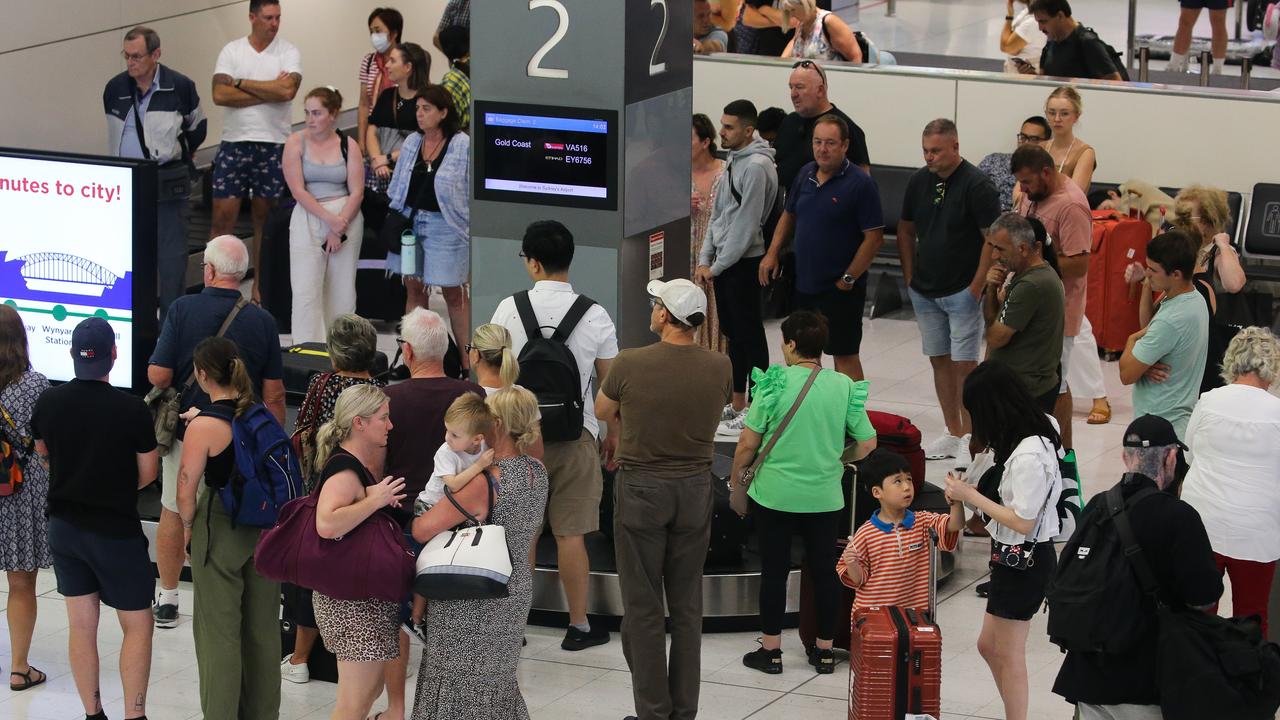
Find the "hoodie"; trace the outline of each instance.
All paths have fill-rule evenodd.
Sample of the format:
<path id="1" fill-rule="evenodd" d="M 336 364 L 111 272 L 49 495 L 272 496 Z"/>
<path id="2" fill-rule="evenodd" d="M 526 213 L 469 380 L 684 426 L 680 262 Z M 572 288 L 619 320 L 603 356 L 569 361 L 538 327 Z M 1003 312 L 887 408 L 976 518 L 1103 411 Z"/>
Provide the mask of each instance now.
<path id="1" fill-rule="evenodd" d="M 778 182 L 773 150 L 766 141 L 756 136 L 744 147 L 729 153 L 724 177 L 715 198 L 707 231 L 699 257 L 698 266 L 710 266 L 713 275 L 718 276 L 743 258 L 759 257 L 765 253 L 766 242 L 761 229 L 773 207 L 778 190 Z"/>

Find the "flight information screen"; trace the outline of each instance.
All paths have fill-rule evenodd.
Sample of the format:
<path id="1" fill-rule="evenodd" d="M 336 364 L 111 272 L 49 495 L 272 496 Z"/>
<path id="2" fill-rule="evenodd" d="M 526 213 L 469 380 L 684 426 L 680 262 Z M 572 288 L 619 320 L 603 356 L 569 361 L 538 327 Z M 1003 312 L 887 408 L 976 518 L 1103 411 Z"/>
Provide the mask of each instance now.
<path id="1" fill-rule="evenodd" d="M 616 210 L 617 113 L 612 111 L 494 103 L 477 101 L 475 114 L 477 161 L 476 195 L 478 199 Z"/>

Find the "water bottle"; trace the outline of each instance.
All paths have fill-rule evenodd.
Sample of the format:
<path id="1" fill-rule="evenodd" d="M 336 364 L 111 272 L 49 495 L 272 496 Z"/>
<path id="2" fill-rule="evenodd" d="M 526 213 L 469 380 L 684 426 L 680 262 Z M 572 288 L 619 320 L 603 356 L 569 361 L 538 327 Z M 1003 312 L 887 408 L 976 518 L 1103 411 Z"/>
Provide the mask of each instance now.
<path id="1" fill-rule="evenodd" d="M 412 276 L 416 275 L 416 268 L 417 240 L 412 224 L 402 232 L 400 240 L 401 274 L 405 276 Z"/>

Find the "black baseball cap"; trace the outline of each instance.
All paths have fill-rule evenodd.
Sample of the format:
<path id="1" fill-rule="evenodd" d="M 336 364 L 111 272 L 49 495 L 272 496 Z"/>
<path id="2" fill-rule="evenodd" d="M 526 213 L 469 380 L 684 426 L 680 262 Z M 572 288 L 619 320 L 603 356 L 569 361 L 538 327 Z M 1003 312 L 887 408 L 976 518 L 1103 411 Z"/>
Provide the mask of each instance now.
<path id="1" fill-rule="evenodd" d="M 73 330 L 71 348 L 75 377 L 84 380 L 96 380 L 108 376 L 113 365 L 112 349 L 115 345 L 115 332 L 106 320 L 97 316 L 84 319 Z"/>
<path id="2" fill-rule="evenodd" d="M 1147 414 L 1133 420 L 1125 430 L 1122 443 L 1124 447 L 1138 448 L 1176 446 L 1181 450 L 1188 450 L 1187 446 L 1179 440 L 1172 425 L 1168 420 L 1155 415 Z"/>

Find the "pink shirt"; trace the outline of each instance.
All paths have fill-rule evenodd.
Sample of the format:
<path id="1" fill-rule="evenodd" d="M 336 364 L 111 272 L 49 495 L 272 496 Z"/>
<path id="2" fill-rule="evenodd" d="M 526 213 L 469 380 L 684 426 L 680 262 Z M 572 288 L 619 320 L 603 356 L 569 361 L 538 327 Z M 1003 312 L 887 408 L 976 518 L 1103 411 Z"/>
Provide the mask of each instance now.
<path id="1" fill-rule="evenodd" d="M 1042 201 L 1034 202 L 1024 195 L 1015 211 L 1021 215 L 1038 219 L 1046 228 L 1058 257 L 1071 257 L 1090 252 L 1092 240 L 1092 217 L 1090 207 L 1086 196 L 1073 181 L 1063 175 L 1061 189 Z M 1088 275 L 1075 278 L 1063 278 L 1062 282 L 1065 295 L 1065 313 L 1064 336 L 1075 337 L 1079 332 L 1085 309 Z"/>

